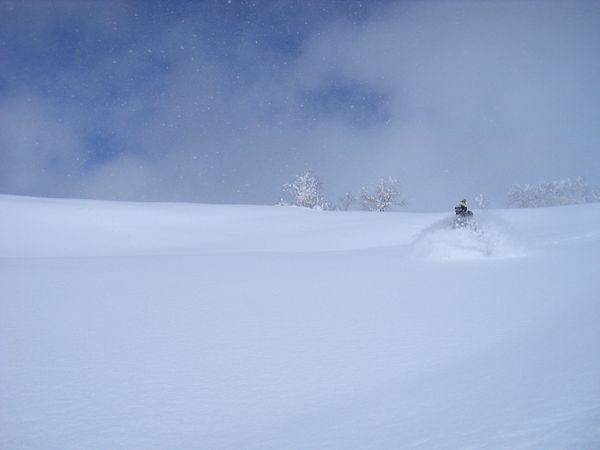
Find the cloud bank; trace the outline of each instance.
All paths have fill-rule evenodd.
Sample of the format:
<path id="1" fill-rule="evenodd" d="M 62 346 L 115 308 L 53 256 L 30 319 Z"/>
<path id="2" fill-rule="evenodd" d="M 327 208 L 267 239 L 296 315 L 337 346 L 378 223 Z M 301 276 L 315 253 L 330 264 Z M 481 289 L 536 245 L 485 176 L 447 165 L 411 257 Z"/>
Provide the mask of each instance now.
<path id="1" fill-rule="evenodd" d="M 281 185 L 302 170 L 311 169 L 321 175 L 331 198 L 390 175 L 402 180 L 410 210 L 444 209 L 458 198 L 484 192 L 499 206 L 510 184 L 582 175 L 592 182 L 600 177 L 600 5 L 590 2 L 375 2 L 366 7 L 358 2 L 232 2 L 108 2 L 0 3 L 0 193 L 135 200 L 161 200 L 239 203 L 274 203 L 282 196 Z"/>

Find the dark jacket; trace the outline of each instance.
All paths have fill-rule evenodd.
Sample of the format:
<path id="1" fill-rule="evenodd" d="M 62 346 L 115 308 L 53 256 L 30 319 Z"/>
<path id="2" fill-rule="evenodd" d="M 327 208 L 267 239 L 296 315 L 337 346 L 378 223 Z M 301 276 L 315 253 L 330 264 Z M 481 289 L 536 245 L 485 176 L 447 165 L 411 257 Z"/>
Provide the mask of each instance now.
<path id="1" fill-rule="evenodd" d="M 455 214 L 461 216 L 469 216 L 473 215 L 473 213 L 467 209 L 468 208 L 464 205 L 459 205 L 455 207 Z"/>

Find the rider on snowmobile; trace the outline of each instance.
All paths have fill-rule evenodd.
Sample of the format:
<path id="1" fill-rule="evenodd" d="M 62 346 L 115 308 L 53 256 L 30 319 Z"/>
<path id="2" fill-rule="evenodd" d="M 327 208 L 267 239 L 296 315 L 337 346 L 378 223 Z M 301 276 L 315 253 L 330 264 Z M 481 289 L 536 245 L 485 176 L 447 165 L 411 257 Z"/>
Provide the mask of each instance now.
<path id="1" fill-rule="evenodd" d="M 455 208 L 455 214 L 458 216 L 465 217 L 474 215 L 472 211 L 468 210 L 467 206 L 466 199 L 462 199 Z"/>

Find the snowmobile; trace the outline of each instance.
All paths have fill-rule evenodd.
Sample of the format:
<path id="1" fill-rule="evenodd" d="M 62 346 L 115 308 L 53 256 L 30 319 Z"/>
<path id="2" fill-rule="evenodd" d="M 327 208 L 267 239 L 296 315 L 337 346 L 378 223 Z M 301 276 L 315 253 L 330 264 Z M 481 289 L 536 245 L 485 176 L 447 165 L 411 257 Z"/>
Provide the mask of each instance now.
<path id="1" fill-rule="evenodd" d="M 468 209 L 465 198 L 458 203 L 458 204 L 455 208 L 455 219 L 453 225 L 453 229 L 463 229 L 467 228 L 469 229 L 476 230 L 476 223 L 472 220 L 473 212 Z"/>

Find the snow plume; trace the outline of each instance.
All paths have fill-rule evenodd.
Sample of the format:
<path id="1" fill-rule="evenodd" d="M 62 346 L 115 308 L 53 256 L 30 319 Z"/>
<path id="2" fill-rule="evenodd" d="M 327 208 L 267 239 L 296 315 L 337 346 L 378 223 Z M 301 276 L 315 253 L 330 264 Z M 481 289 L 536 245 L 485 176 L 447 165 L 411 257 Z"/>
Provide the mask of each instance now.
<path id="1" fill-rule="evenodd" d="M 525 256 L 526 252 L 523 244 L 514 230 L 500 218 L 490 213 L 478 213 L 472 220 L 471 226 L 460 228 L 454 228 L 455 218 L 449 217 L 439 220 L 418 234 L 412 244 L 412 255 L 418 258 L 438 260 L 447 260 L 488 258 L 505 258 Z"/>

